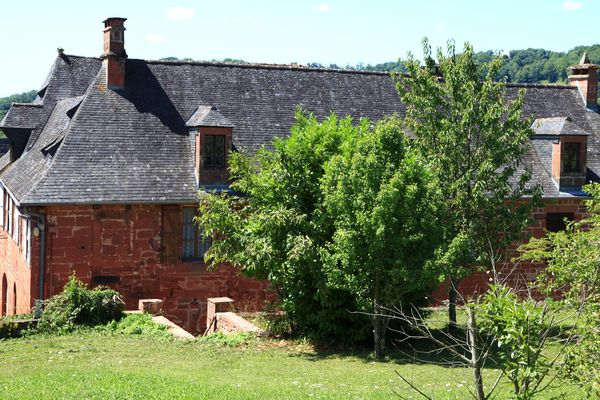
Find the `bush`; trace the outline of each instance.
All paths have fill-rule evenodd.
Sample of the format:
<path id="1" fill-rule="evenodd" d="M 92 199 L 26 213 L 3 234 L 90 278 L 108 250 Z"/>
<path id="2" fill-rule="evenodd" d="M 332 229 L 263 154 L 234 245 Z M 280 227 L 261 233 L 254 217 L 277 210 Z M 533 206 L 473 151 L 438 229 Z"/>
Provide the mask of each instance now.
<path id="1" fill-rule="evenodd" d="M 78 326 L 91 326 L 102 325 L 114 320 L 120 320 L 123 316 L 123 310 L 124 304 L 119 293 L 111 289 L 100 287 L 91 289 L 72 275 L 61 293 L 51 297 L 46 301 L 44 310 L 39 322 L 37 330 L 45 332 L 70 332 Z"/>
<path id="2" fill-rule="evenodd" d="M 4 320 L 0 319 L 0 339 L 10 338 L 19 336 L 20 332 L 19 326 L 16 322 L 8 320 Z"/>

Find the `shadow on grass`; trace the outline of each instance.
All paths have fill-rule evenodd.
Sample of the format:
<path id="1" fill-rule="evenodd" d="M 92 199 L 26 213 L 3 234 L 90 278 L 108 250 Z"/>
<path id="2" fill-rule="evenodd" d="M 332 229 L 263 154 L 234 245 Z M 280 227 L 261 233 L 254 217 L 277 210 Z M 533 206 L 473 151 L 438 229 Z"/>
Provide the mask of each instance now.
<path id="1" fill-rule="evenodd" d="M 373 342 L 366 342 L 349 346 L 337 345 L 329 343 L 315 341 L 311 342 L 314 351 L 300 351 L 290 354 L 290 357 L 301 357 L 316 362 L 326 359 L 337 358 L 355 358 L 367 363 L 377 362 L 382 363 L 391 363 L 401 365 L 424 365 L 431 364 L 449 368 L 464 367 L 464 363 L 460 363 L 457 357 L 448 350 L 443 348 L 429 338 L 414 338 L 408 339 L 395 332 L 388 332 L 388 340 L 386 344 L 386 356 L 382 359 L 376 359 L 373 354 Z M 435 338 L 443 342 L 447 342 L 447 327 L 432 329 L 431 332 Z M 453 336 L 461 343 L 466 343 L 466 334 L 463 329 L 459 328 L 453 332 Z M 494 369 L 499 367 L 493 360 L 493 357 L 489 357 L 488 361 L 484 367 Z M 467 351 L 463 350 L 462 354 L 468 357 Z"/>

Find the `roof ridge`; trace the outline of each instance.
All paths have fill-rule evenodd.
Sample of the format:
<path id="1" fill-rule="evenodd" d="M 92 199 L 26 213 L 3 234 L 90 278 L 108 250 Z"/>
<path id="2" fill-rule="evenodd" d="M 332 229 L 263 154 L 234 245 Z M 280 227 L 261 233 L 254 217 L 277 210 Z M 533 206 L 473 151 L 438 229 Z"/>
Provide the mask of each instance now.
<path id="1" fill-rule="evenodd" d="M 66 54 L 66 53 L 62 55 L 65 56 L 69 58 L 74 58 L 89 59 L 100 60 L 103 58 L 99 57 L 83 56 L 79 55 L 69 54 Z M 57 56 L 57 58 L 62 58 L 59 56 Z"/>
<path id="2" fill-rule="evenodd" d="M 390 72 L 382 71 L 372 71 L 352 69 L 333 68 L 321 67 L 312 67 L 298 64 L 252 63 L 227 62 L 209 61 L 181 60 L 153 60 L 131 59 L 129 60 L 142 61 L 151 64 L 180 65 L 194 65 L 203 66 L 226 67 L 232 67 L 252 69 L 294 70 L 295 71 L 320 72 L 351 73 L 349 74 L 380 75 L 390 76 Z"/>
<path id="3" fill-rule="evenodd" d="M 569 89 L 577 89 L 575 88 L 577 87 L 566 84 L 554 84 L 532 83 L 519 83 L 507 82 L 506 85 L 508 87 L 513 87 L 546 88 Z"/>

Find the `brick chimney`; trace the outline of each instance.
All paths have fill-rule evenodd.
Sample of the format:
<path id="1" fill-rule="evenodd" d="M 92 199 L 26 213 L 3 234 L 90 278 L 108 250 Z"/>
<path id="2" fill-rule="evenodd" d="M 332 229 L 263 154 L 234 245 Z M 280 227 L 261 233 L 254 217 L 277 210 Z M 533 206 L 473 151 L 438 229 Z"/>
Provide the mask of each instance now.
<path id="1" fill-rule="evenodd" d="M 104 51 L 102 55 L 103 63 L 106 70 L 106 84 L 109 89 L 119 89 L 124 87 L 125 83 L 125 64 L 127 57 L 124 45 L 124 35 L 125 29 L 124 24 L 126 18 L 111 17 L 103 21 L 104 25 Z"/>
<path id="2" fill-rule="evenodd" d="M 591 64 L 586 52 L 584 52 L 579 64 L 569 67 L 570 72 L 569 79 L 570 85 L 578 87 L 580 93 L 588 109 L 596 111 L 598 110 L 597 98 L 598 94 L 598 78 L 597 71 L 600 67 L 600 65 Z"/>

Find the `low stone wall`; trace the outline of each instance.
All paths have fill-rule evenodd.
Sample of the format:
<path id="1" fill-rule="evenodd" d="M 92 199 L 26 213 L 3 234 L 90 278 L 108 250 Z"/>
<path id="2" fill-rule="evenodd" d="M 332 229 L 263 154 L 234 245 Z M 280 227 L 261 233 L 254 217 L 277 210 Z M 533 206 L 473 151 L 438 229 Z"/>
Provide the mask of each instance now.
<path id="1" fill-rule="evenodd" d="M 266 334 L 266 332 L 250 322 L 236 314 L 232 312 L 223 312 L 221 313 L 216 313 L 216 330 L 220 332 L 226 333 L 247 332 L 253 332 L 261 336 Z"/>

